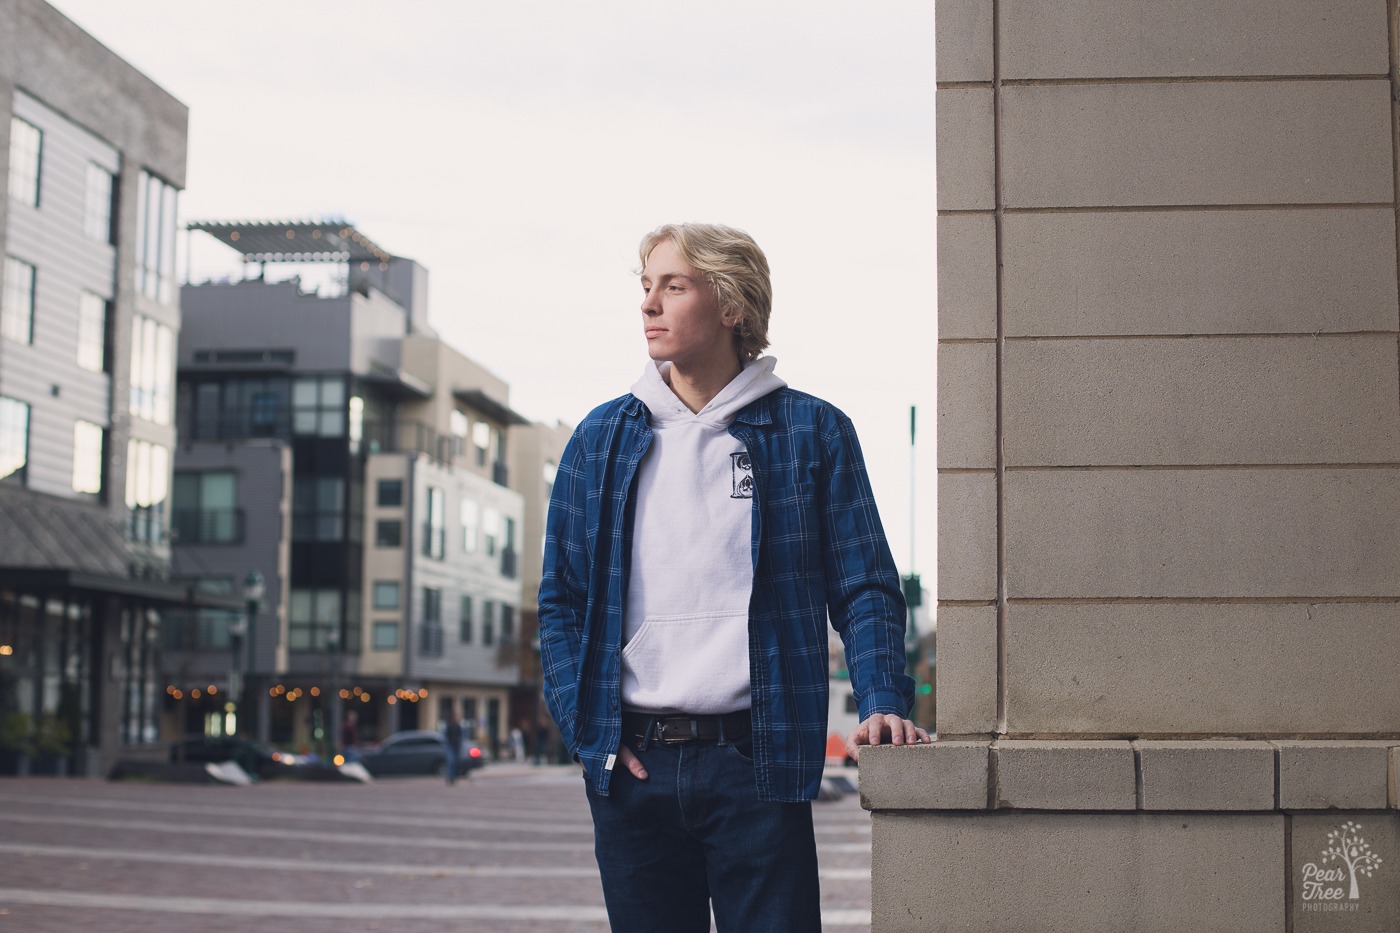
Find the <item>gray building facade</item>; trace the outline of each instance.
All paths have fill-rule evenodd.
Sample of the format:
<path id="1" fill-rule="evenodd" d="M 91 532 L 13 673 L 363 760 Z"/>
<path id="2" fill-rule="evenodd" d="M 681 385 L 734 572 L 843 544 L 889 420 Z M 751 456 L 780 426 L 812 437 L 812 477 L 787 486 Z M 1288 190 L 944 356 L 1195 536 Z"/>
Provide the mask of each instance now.
<path id="1" fill-rule="evenodd" d="M 0 172 L 7 180 L 7 196 L 0 200 L 0 244 L 4 263 L 0 313 L 0 734 L 0 768 L 99 773 L 124 747 L 154 740 L 161 702 L 156 669 L 161 618 L 170 608 L 190 602 L 189 592 L 169 582 L 168 504 L 173 443 L 173 349 L 180 318 L 174 285 L 177 196 L 185 177 L 187 110 L 181 103 L 40 0 L 2 0 L 0 14 Z"/>
<path id="2" fill-rule="evenodd" d="M 192 586 L 236 596 L 240 581 L 256 569 L 267 590 L 243 640 L 230 633 L 243 624 L 239 613 L 193 612 L 165 667 L 183 697 L 166 725 L 169 732 L 196 730 L 225 702 L 198 685 L 241 683 L 244 712 L 237 727 L 278 743 L 329 751 L 342 742 L 341 726 L 353 708 L 361 741 L 372 740 L 402 728 L 437 728 L 454 706 L 478 723 L 481 739 L 499 739 L 505 729 L 508 694 L 519 673 L 500 661 L 503 643 L 513 646 L 520 591 L 518 573 L 519 496 L 507 487 L 506 431 L 525 420 L 509 409 L 507 385 L 442 342 L 427 324 L 427 273 L 410 260 L 392 256 L 345 223 L 212 223 L 192 225 L 241 254 L 250 277 L 188 285 L 181 292 L 185 316 L 179 347 L 178 417 L 181 441 L 175 471 L 176 574 Z M 339 271 L 316 288 L 285 264 L 309 262 Z"/>

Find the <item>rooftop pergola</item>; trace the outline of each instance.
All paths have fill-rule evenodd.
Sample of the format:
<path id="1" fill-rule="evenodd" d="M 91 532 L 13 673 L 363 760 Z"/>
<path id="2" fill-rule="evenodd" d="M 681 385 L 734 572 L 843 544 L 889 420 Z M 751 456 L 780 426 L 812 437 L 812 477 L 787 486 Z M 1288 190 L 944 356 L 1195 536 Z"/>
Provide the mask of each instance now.
<path id="1" fill-rule="evenodd" d="M 245 262 L 267 263 L 300 262 L 352 263 L 359 262 L 387 263 L 393 256 L 347 222 L 331 220 L 322 222 L 292 221 L 281 222 L 275 221 L 244 222 L 230 221 L 201 221 L 189 223 L 186 229 L 202 231 L 242 254 Z"/>

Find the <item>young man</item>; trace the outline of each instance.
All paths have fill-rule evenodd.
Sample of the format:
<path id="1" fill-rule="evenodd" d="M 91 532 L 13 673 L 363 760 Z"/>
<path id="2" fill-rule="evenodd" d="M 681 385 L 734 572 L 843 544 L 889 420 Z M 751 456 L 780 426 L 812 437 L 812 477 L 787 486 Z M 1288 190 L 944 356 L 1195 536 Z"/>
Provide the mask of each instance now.
<path id="1" fill-rule="evenodd" d="M 841 636 L 862 721 L 847 743 L 854 757 L 862 744 L 925 742 L 928 734 L 905 718 L 912 702 L 912 683 L 904 673 L 905 606 L 852 425 L 836 407 L 786 386 L 763 356 L 772 297 L 767 259 L 747 233 L 718 225 L 685 224 L 660 227 L 642 240 L 642 326 L 651 360 L 629 394 L 597 408 L 579 425 L 560 460 L 548 520 L 539 608 L 546 700 L 571 752 L 582 764 L 595 826 L 595 847 L 612 927 L 620 931 L 708 931 L 711 905 L 719 931 L 820 930 L 819 890 L 810 801 L 817 795 L 825 759 L 828 666 L 827 619 Z"/>

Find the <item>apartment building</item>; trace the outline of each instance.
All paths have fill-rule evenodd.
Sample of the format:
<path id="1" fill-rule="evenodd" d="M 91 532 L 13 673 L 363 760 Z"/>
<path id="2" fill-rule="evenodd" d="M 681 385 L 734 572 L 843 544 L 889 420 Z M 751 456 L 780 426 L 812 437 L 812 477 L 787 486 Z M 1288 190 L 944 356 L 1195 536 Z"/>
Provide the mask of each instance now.
<path id="1" fill-rule="evenodd" d="M 186 321 L 178 347 L 180 448 L 176 457 L 177 573 L 198 590 L 236 595 L 255 570 L 265 586 L 255 612 L 194 612 L 166 653 L 170 686 L 183 697 L 166 722 L 170 732 L 200 728 L 224 701 L 189 693 L 226 670 L 242 685 L 243 721 L 265 738 L 329 751 L 347 712 L 354 708 L 362 741 L 404 728 L 437 728 L 455 706 L 487 743 L 505 734 L 509 691 L 520 675 L 512 663 L 520 598 L 518 538 L 523 511 L 520 495 L 508 489 L 507 430 L 526 421 L 511 409 L 506 384 L 440 340 L 427 322 L 427 273 L 420 265 L 390 254 L 348 223 L 209 222 L 190 225 L 240 254 L 249 275 L 185 286 L 182 296 Z M 252 619 L 240 638 L 243 614 Z"/>
<path id="2" fill-rule="evenodd" d="M 187 107 L 40 0 L 0 0 L 0 172 L 8 181 L 0 205 L 0 251 L 3 255 L 3 291 L 0 295 L 0 746 L 0 770 L 101 773 L 123 746 L 154 741 L 160 702 L 155 665 L 162 617 L 173 607 L 206 600 L 169 581 L 168 509 L 174 441 L 174 348 L 181 322 L 175 284 L 177 200 L 185 176 Z"/>
<path id="3" fill-rule="evenodd" d="M 513 429 L 509 434 L 510 458 L 513 466 L 512 485 L 522 496 L 524 508 L 521 559 L 522 600 L 521 604 L 518 660 L 520 682 L 511 700 L 511 723 L 524 733 L 530 756 L 551 757 L 556 751 L 557 731 L 544 705 L 538 637 L 538 591 L 541 579 L 546 516 L 558 465 L 573 431 L 573 426 L 557 421 L 553 424 L 534 423 Z"/>

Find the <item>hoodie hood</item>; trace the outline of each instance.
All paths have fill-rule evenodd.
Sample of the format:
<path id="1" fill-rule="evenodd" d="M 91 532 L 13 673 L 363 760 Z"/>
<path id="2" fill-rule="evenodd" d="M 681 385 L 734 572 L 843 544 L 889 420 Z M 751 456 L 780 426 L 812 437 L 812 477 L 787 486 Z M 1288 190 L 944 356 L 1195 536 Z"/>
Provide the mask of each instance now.
<path id="1" fill-rule="evenodd" d="M 742 409 L 754 401 L 788 385 L 774 374 L 777 358 L 766 356 L 744 364 L 743 370 L 729 383 L 699 413 L 692 413 L 666 382 L 671 363 L 648 361 L 641 376 L 631 388 L 632 394 L 642 401 L 651 413 L 653 424 L 658 426 L 678 422 L 695 421 L 718 427 L 727 426 Z"/>

